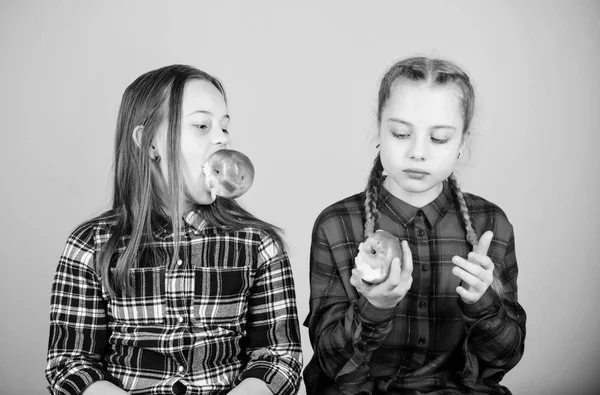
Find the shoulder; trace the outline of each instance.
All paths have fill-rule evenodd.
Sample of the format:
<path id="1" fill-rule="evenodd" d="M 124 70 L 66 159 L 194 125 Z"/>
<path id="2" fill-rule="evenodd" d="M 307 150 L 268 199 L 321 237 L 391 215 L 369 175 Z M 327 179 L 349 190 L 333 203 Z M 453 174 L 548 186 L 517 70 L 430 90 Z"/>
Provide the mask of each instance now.
<path id="1" fill-rule="evenodd" d="M 337 218 L 342 217 L 347 217 L 362 216 L 364 199 L 364 193 L 358 193 L 338 201 L 330 205 L 320 212 L 314 224 L 321 224 L 333 221 Z"/>
<path id="2" fill-rule="evenodd" d="M 68 237 L 62 259 L 74 262 L 81 262 L 88 266 L 93 265 L 93 259 L 100 245 L 104 243 L 110 236 L 112 232 L 113 224 L 108 217 L 98 217 L 87 221 L 79 225 L 72 231 Z"/>
<path id="3" fill-rule="evenodd" d="M 480 196 L 469 193 L 464 193 L 467 206 L 476 230 L 479 236 L 486 231 L 490 230 L 494 232 L 496 238 L 507 241 L 512 237 L 513 231 L 513 227 L 504 211 L 496 204 Z"/>
<path id="4" fill-rule="evenodd" d="M 323 237 L 327 236 L 330 242 L 333 241 L 351 238 L 362 237 L 363 229 L 363 217 L 364 193 L 361 192 L 345 198 L 334 203 L 322 210 L 315 220 L 313 231 L 313 237 L 320 235 Z"/>

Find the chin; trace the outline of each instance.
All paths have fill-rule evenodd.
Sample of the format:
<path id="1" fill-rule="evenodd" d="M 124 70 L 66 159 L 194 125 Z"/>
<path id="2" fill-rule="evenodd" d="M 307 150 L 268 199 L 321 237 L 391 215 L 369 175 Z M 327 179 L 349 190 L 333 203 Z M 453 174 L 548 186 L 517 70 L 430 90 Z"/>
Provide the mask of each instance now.
<path id="1" fill-rule="evenodd" d="M 208 205 L 212 204 L 215 200 L 208 191 L 203 191 L 201 192 L 196 193 L 190 194 L 192 193 L 186 193 L 186 199 L 190 205 Z"/>
<path id="2" fill-rule="evenodd" d="M 431 181 L 413 180 L 412 179 L 404 181 L 399 184 L 402 189 L 408 192 L 415 193 L 420 193 L 425 192 L 433 188 L 440 183 L 437 182 L 433 183 Z"/>

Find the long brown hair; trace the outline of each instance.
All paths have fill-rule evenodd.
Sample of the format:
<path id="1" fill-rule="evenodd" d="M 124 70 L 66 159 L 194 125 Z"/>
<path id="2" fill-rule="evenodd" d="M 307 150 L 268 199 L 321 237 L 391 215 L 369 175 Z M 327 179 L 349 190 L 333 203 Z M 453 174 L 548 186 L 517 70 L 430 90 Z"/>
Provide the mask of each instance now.
<path id="1" fill-rule="evenodd" d="M 184 87 L 188 80 L 197 79 L 209 81 L 218 89 L 226 101 L 226 95 L 223 85 L 218 79 L 203 71 L 187 65 L 171 65 L 143 74 L 127 87 L 122 98 L 117 121 L 114 151 L 114 180 L 112 209 L 97 218 L 111 223 L 111 234 L 100 252 L 96 267 L 109 294 L 114 296 L 129 292 L 132 286 L 127 272 L 143 258 L 144 264 L 158 264 L 168 259 L 155 248 L 146 248 L 156 240 L 154 232 L 166 226 L 173 231 L 174 251 L 179 251 L 183 214 L 178 203 L 183 193 L 183 185 L 180 168 L 180 148 L 181 110 Z M 227 230 L 236 230 L 247 227 L 253 227 L 266 231 L 280 246 L 284 245 L 279 228 L 258 219 L 244 209 L 236 201 L 217 198 L 213 204 L 197 207 L 208 224 L 221 227 Z M 159 184 L 163 182 L 156 164 L 148 153 L 159 124 L 167 119 L 168 171 L 165 202 L 158 194 Z M 138 144 L 134 141 L 133 132 L 138 125 L 144 127 Z M 176 264 L 179 254 L 173 253 L 170 269 Z M 116 257 L 116 265 L 112 263 Z"/>
<path id="2" fill-rule="evenodd" d="M 392 66 L 387 72 L 381 81 L 378 98 L 377 122 L 380 127 L 382 112 L 391 94 L 394 82 L 401 77 L 414 81 L 422 81 L 427 84 L 435 86 L 448 85 L 452 84 L 458 87 L 462 93 L 462 114 L 464 123 L 463 136 L 468 133 L 473 116 L 475 96 L 473 87 L 467 74 L 453 63 L 445 60 L 422 57 L 415 57 L 402 60 Z M 383 169 L 379 153 L 374 161 L 365 190 L 365 238 L 374 232 L 379 213 L 377 208 L 380 188 L 384 179 Z M 451 174 L 448 179 L 448 184 L 455 199 L 455 203 L 466 233 L 466 239 L 474 248 L 478 243 L 478 239 L 473 226 L 466 201 L 455 176 Z M 499 269 L 495 264 L 494 278 L 491 286 L 500 297 L 503 293 L 503 287 L 497 273 Z"/>

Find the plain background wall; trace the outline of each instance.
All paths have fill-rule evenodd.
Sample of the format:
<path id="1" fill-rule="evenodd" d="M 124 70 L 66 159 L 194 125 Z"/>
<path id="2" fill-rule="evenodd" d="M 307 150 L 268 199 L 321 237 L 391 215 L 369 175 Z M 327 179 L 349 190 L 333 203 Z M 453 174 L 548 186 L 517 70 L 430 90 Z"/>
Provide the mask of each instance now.
<path id="1" fill-rule="evenodd" d="M 402 57 L 419 54 L 449 58 L 464 67 L 474 81 L 477 97 L 472 153 L 458 174 L 464 189 L 501 205 L 515 227 L 521 302 L 528 314 L 526 350 L 523 360 L 503 381 L 516 394 L 584 394 L 593 388 L 598 373 L 600 316 L 596 307 L 600 274 L 597 255 L 600 236 L 598 199 L 600 160 L 600 3 L 596 1 L 372 1 L 361 6 L 344 1 L 300 2 L 158 2 L 2 1 L 0 5 L 0 116 L 1 213 L 0 342 L 0 394 L 44 394 L 46 382 L 44 375 L 48 330 L 49 292 L 54 271 L 68 234 L 79 223 L 107 208 L 110 202 L 112 149 L 116 114 L 122 92 L 139 74 L 170 63 L 191 64 L 221 77 L 228 91 L 233 145 L 253 158 L 257 171 L 256 183 L 241 202 L 257 215 L 285 228 L 296 281 L 300 320 L 308 311 L 308 254 L 313 221 L 324 207 L 363 188 L 374 154 L 376 96 L 380 79 L 391 64 Z M 307 332 L 302 328 L 305 363 L 312 355 Z"/>

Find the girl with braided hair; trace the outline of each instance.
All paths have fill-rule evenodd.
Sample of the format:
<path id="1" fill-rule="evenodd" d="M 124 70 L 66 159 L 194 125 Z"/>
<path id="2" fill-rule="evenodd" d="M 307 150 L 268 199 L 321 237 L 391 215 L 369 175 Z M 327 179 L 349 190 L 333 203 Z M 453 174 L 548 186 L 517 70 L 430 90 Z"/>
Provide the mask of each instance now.
<path id="1" fill-rule="evenodd" d="M 378 104 L 378 151 L 365 191 L 335 203 L 320 213 L 313 230 L 310 264 L 310 311 L 305 323 L 308 327 L 314 355 L 303 374 L 309 394 L 511 394 L 500 382 L 504 375 L 519 362 L 523 354 L 526 316 L 517 299 L 517 269 L 513 229 L 504 212 L 496 205 L 478 196 L 462 192 L 453 173 L 469 135 L 474 105 L 474 91 L 469 78 L 460 68 L 448 61 L 419 57 L 402 60 L 391 67 L 381 82 Z M 363 281 L 360 271 L 353 267 L 358 245 L 379 228 L 402 240 L 402 258 L 393 258 L 388 278 L 377 285 Z"/>

